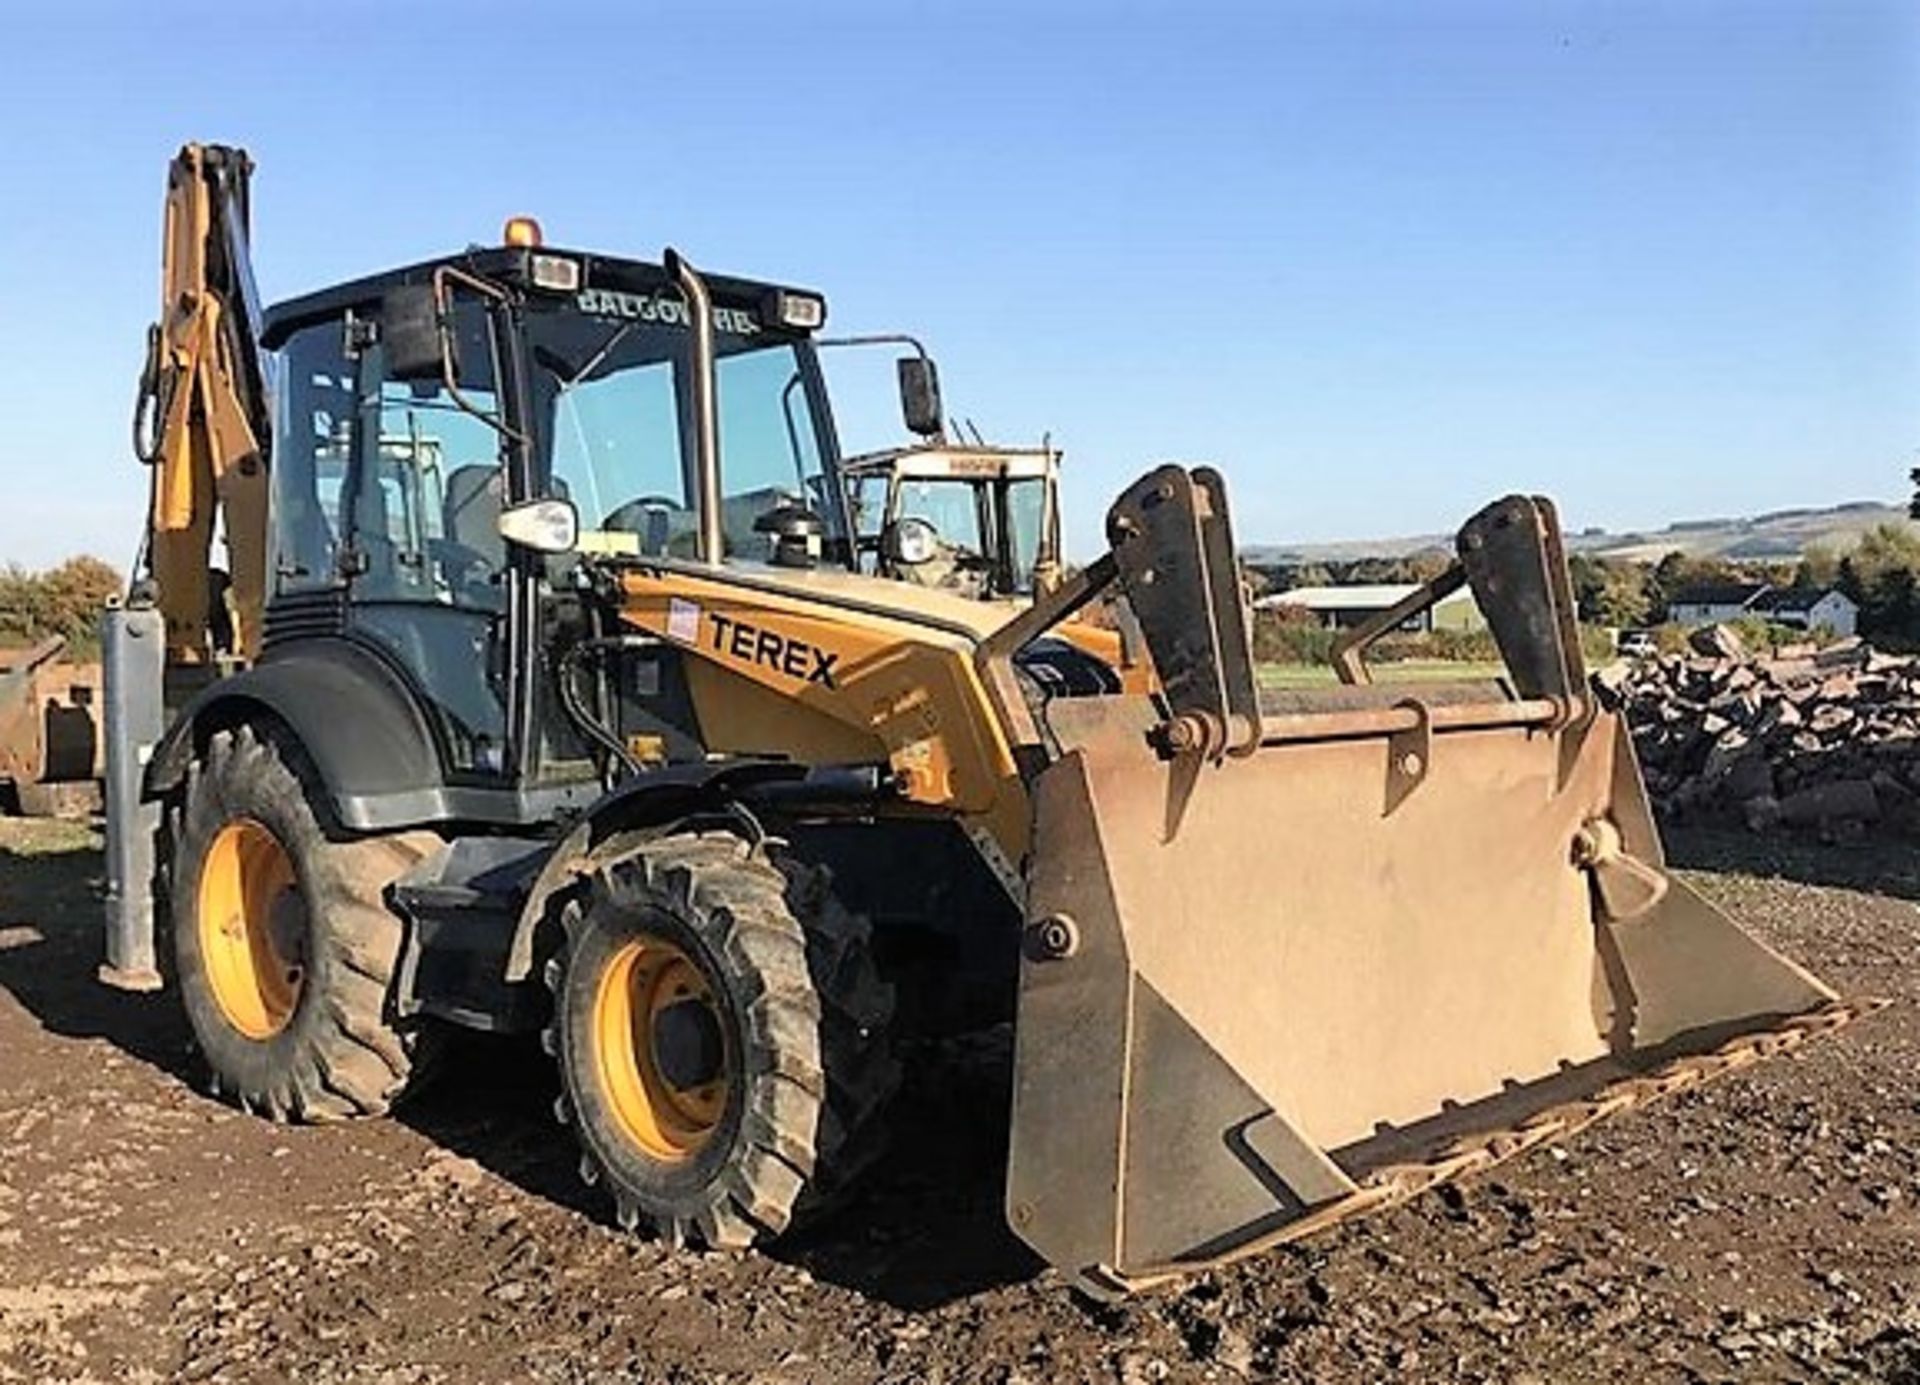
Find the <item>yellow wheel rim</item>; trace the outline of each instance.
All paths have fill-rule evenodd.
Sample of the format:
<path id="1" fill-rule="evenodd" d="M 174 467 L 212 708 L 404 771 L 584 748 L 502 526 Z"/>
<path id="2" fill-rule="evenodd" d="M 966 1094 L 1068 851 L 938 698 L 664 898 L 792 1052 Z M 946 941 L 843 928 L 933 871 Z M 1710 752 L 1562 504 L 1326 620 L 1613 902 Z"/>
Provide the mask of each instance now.
<path id="1" fill-rule="evenodd" d="M 725 1110 L 728 1091 L 724 1057 L 717 1058 L 710 1073 L 682 1074 L 677 1082 L 670 1075 L 675 1063 L 662 1047 L 664 1015 L 680 1006 L 697 1005 L 704 1008 L 703 1023 L 710 1022 L 712 1036 L 721 1033 L 711 991 L 703 974 L 679 948 L 655 938 L 633 939 L 620 947 L 601 974 L 591 1020 L 597 1071 L 609 1106 L 622 1133 L 650 1157 L 671 1164 L 692 1159 L 709 1141 Z"/>
<path id="2" fill-rule="evenodd" d="M 306 922 L 291 859 L 275 836 L 253 819 L 236 819 L 222 826 L 208 849 L 198 888 L 198 938 L 210 989 L 225 1019 L 247 1038 L 264 1041 L 283 1030 L 296 1009 L 304 982 Z"/>

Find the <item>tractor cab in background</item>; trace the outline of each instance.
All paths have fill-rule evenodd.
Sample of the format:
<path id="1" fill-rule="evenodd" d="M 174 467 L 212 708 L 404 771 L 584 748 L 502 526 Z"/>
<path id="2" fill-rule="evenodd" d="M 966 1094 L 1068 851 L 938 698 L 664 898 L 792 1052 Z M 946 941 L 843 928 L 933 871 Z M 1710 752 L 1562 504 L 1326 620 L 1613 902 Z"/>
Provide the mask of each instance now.
<path id="1" fill-rule="evenodd" d="M 851 457 L 841 464 L 862 570 L 981 599 L 1024 597 L 1049 588 L 1059 578 L 1059 452 L 1048 446 L 1027 450 L 937 442 Z"/>

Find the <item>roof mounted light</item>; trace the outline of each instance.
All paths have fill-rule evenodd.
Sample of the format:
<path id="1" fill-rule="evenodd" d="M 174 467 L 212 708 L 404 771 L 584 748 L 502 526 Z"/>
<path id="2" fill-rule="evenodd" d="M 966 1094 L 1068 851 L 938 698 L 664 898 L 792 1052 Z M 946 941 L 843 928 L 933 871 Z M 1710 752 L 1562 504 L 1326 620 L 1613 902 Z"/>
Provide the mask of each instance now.
<path id="1" fill-rule="evenodd" d="M 529 256 L 529 271 L 532 284 L 537 288 L 560 292 L 573 292 L 579 289 L 581 281 L 581 268 L 578 261 L 558 255 L 537 253 Z"/>
<path id="2" fill-rule="evenodd" d="M 505 222 L 502 235 L 503 244 L 510 247 L 525 248 L 539 248 L 543 242 L 541 227 L 535 218 L 528 216 L 513 216 Z"/>
<path id="3" fill-rule="evenodd" d="M 768 296 L 766 318 L 790 329 L 802 331 L 813 331 L 823 326 L 826 319 L 826 306 L 823 297 L 776 288 Z"/>

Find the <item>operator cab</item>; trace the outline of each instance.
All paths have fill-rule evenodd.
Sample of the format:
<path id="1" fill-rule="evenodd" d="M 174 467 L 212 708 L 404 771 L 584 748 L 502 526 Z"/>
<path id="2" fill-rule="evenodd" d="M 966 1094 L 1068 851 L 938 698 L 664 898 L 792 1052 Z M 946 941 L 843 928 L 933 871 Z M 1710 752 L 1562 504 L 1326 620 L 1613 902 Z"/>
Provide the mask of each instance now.
<path id="1" fill-rule="evenodd" d="M 570 621 L 572 639 L 603 636 L 579 590 L 588 578 L 580 557 L 857 568 L 833 422 L 811 334 L 825 321 L 824 300 L 801 290 L 714 275 L 695 281 L 710 300 L 712 395 L 706 400 L 696 368 L 696 314 L 674 273 L 655 264 L 541 247 L 536 233 L 516 227 L 507 243 L 343 285 L 272 308 L 262 336 L 277 368 L 272 553 L 264 658 L 292 638 L 338 636 L 362 648 L 406 684 L 424 708 L 450 784 L 495 787 L 592 778 L 592 766 L 551 706 L 557 696 L 542 652 Z M 703 506 L 701 436 L 718 440 L 718 504 Z M 528 817 L 553 806 L 527 802 Z"/>

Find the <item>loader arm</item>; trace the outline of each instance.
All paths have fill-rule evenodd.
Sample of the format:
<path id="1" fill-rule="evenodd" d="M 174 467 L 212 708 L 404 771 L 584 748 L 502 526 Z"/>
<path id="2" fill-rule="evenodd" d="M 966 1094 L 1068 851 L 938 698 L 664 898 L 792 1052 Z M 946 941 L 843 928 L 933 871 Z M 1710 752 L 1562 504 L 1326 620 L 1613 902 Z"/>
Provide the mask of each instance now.
<path id="1" fill-rule="evenodd" d="M 144 545 L 145 575 L 165 622 L 168 665 L 207 665 L 224 644 L 249 661 L 259 649 L 266 574 L 268 393 L 260 344 L 260 312 L 250 264 L 248 192 L 252 163 L 243 150 L 189 143 L 170 165 L 165 206 L 160 316 L 150 329 L 147 361 L 140 380 L 134 416 L 134 451 L 152 469 L 151 498 Z M 229 641 L 215 629 L 219 609 L 209 549 L 217 510 L 227 546 L 233 630 Z"/>

